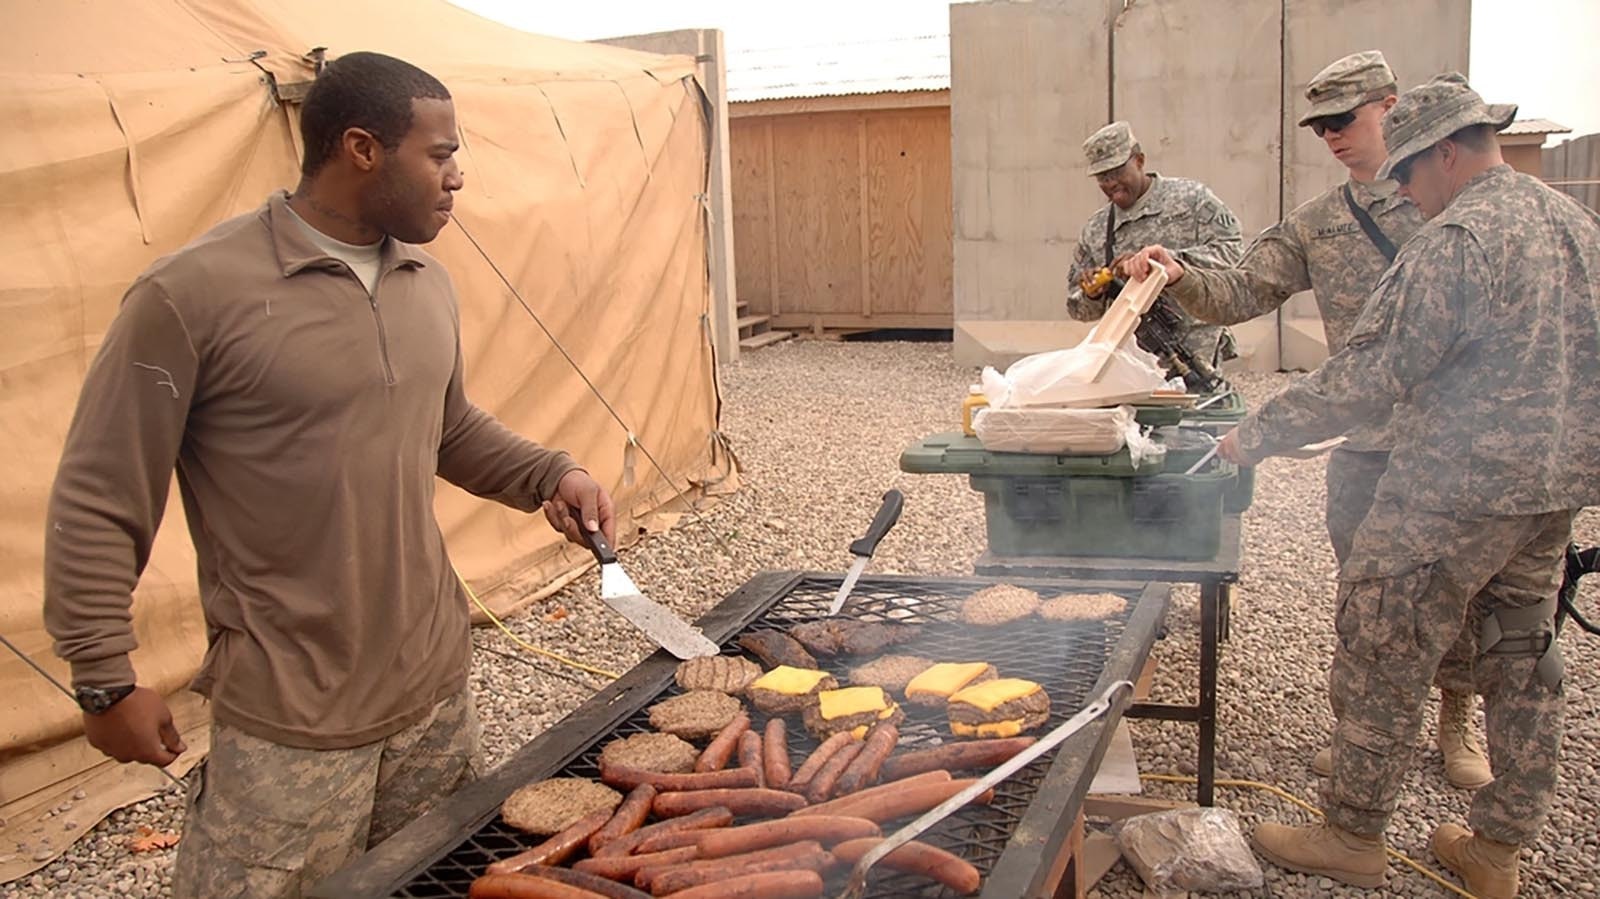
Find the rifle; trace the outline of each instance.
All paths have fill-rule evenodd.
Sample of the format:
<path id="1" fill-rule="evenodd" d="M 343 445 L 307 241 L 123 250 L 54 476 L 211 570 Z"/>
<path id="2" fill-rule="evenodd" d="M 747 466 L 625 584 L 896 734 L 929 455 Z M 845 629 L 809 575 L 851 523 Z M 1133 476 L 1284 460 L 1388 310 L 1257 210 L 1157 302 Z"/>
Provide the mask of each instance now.
<path id="1" fill-rule="evenodd" d="M 1184 323 L 1175 309 L 1172 301 L 1162 295 L 1141 318 L 1135 334 L 1139 346 L 1157 356 L 1169 376 L 1180 376 L 1191 393 L 1210 395 L 1229 389 L 1229 385 L 1216 371 L 1210 361 L 1194 353 L 1183 339 Z M 1123 279 L 1115 278 L 1106 267 L 1094 274 L 1092 283 L 1101 289 L 1101 296 L 1117 296 L 1124 287 Z"/>

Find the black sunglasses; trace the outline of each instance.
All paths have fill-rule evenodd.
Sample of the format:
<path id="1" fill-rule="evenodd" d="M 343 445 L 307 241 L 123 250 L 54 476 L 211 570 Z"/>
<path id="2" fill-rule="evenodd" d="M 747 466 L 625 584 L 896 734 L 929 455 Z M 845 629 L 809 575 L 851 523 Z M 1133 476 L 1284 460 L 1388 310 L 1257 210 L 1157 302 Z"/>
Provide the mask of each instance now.
<path id="1" fill-rule="evenodd" d="M 1331 131 L 1336 133 L 1341 132 L 1352 124 L 1356 118 L 1356 110 L 1334 115 L 1323 116 L 1312 120 L 1308 125 L 1318 138 L 1324 137 L 1325 133 Z"/>
<path id="2" fill-rule="evenodd" d="M 1426 153 L 1422 152 L 1413 155 L 1396 164 L 1391 168 L 1390 177 L 1403 187 L 1411 181 L 1413 165 Z"/>

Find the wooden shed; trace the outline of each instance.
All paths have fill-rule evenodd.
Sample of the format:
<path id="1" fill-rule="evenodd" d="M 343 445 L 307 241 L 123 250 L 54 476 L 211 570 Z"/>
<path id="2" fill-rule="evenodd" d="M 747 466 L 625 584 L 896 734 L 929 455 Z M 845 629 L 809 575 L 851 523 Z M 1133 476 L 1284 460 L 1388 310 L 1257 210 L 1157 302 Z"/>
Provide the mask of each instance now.
<path id="1" fill-rule="evenodd" d="M 1514 121 L 1510 126 L 1498 133 L 1498 140 L 1505 162 L 1518 171 L 1538 177 L 1544 178 L 1542 148 L 1550 135 L 1570 133 L 1570 128 L 1546 119 L 1523 119 Z"/>
<path id="2" fill-rule="evenodd" d="M 729 62 L 728 77 L 736 286 L 744 345 L 778 339 L 781 331 L 879 328 L 950 329 L 953 322 L 953 263 L 948 38 L 941 36 L 747 53 Z"/>

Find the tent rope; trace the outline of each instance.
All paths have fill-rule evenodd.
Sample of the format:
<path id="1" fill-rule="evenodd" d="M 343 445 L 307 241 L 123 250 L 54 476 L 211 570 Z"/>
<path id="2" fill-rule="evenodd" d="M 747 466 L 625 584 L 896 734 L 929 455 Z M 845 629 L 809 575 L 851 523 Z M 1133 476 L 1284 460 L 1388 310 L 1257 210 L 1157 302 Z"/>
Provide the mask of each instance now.
<path id="1" fill-rule="evenodd" d="M 524 298 L 471 232 L 452 212 L 451 219 L 501 281 L 506 288 L 578 375 L 610 415 L 625 432 L 631 445 L 636 446 L 675 494 L 685 500 L 684 505 L 698 524 L 702 525 L 729 558 L 735 557 L 732 548 L 689 499 L 689 490 L 679 488 L 649 449 L 638 439 L 633 430 L 550 329 Z"/>

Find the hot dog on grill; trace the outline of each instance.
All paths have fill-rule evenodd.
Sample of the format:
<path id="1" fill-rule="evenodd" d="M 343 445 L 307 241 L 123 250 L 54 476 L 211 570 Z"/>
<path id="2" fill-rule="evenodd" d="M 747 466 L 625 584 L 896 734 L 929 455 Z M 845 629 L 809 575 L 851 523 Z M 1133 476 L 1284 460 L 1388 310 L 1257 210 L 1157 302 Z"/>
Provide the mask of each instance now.
<path id="1" fill-rule="evenodd" d="M 840 733 L 832 736 L 822 742 L 792 775 L 784 788 L 793 792 L 803 792 L 817 772 L 833 755 L 854 741 L 854 737 L 848 733 Z"/>
<path id="2" fill-rule="evenodd" d="M 930 771 L 898 780 L 888 782 L 849 795 L 845 795 L 829 801 L 808 806 L 793 813 L 791 817 L 798 817 L 816 815 L 843 815 L 842 809 L 846 810 L 875 802 L 878 797 L 885 796 L 897 791 L 932 783 L 948 783 L 953 779 L 947 771 Z"/>
<path id="3" fill-rule="evenodd" d="M 973 865 L 947 851 L 921 842 L 911 841 L 896 849 L 877 862 L 874 868 L 882 866 L 932 879 L 963 895 L 976 893 L 981 883 L 981 876 Z M 833 848 L 833 854 L 842 862 L 852 866 L 880 842 L 880 838 L 864 838 L 844 842 Z"/>
<path id="4" fill-rule="evenodd" d="M 609 899 L 645 899 L 645 894 L 631 886 L 581 871 L 566 868 L 549 866 L 536 866 L 516 876 L 554 881 L 565 885 L 579 888 Z M 518 885 L 527 890 L 542 889 L 519 881 Z M 480 892 L 471 892 L 470 896 L 478 896 Z"/>
<path id="5" fill-rule="evenodd" d="M 708 807 L 721 806 L 728 808 L 737 816 L 754 816 L 777 817 L 799 809 L 807 803 L 803 797 L 784 791 L 756 788 L 710 789 L 694 791 L 661 793 L 654 799 L 653 810 L 657 816 L 665 818 L 688 814 Z"/>
<path id="6" fill-rule="evenodd" d="M 784 789 L 788 786 L 791 774 L 791 765 L 788 752 L 786 724 L 783 718 L 775 717 L 768 721 L 762 743 L 764 776 L 767 788 Z"/>
<path id="7" fill-rule="evenodd" d="M 891 757 L 883 765 L 880 776 L 885 780 L 893 780 L 932 770 L 989 769 L 1000 765 L 1037 741 L 1032 737 L 1014 737 L 1001 739 L 985 739 L 959 742 L 932 748 L 912 751 Z"/>
<path id="8" fill-rule="evenodd" d="M 607 844 L 594 854 L 598 857 L 610 857 L 630 854 L 641 844 L 657 834 L 663 833 L 728 827 L 735 817 L 728 808 L 712 807 L 685 816 L 651 824 Z"/>
<path id="9" fill-rule="evenodd" d="M 671 895 L 679 899 L 813 899 L 822 895 L 824 887 L 822 877 L 814 871 L 802 870 L 760 873 L 742 876 L 686 889 Z"/>
<path id="10" fill-rule="evenodd" d="M 756 772 L 758 781 L 757 787 L 767 787 L 763 762 L 762 738 L 760 734 L 752 730 L 747 730 L 740 736 L 737 753 L 738 763 L 741 768 L 747 768 Z"/>
<path id="11" fill-rule="evenodd" d="M 865 818 L 880 823 L 913 814 L 920 814 L 933 808 L 975 783 L 977 779 L 958 779 L 945 782 L 923 783 L 901 789 L 868 796 L 864 793 L 840 798 L 834 803 L 829 803 L 827 810 L 830 814 Z M 994 793 L 990 790 L 974 798 L 972 804 L 988 804 Z"/>
<path id="12" fill-rule="evenodd" d="M 869 784 L 877 777 L 883 764 L 898 743 L 899 733 L 897 726 L 887 721 L 876 723 L 869 731 L 859 754 L 846 766 L 835 787 L 835 792 L 840 795 L 854 794 Z"/>
<path id="13" fill-rule="evenodd" d="M 712 859 L 748 853 L 767 848 L 813 840 L 828 846 L 851 839 L 881 835 L 881 830 L 876 823 L 866 819 L 822 816 L 793 817 L 700 833 L 696 845 L 702 859 Z"/>
<path id="14" fill-rule="evenodd" d="M 639 869 L 646 867 L 679 864 L 692 861 L 698 857 L 698 850 L 693 845 L 645 854 L 599 857 L 582 860 L 573 866 L 574 870 L 615 881 L 630 882 Z"/>
<path id="15" fill-rule="evenodd" d="M 747 787 L 755 786 L 757 780 L 754 772 L 743 768 L 685 774 L 675 774 L 645 771 L 626 767 L 601 763 L 601 781 L 610 786 L 630 790 L 642 784 L 649 784 L 661 792 L 700 790 Z"/>
<path id="16" fill-rule="evenodd" d="M 610 820 L 612 813 L 606 810 L 599 810 L 584 817 L 536 846 L 508 858 L 489 864 L 487 873 L 493 874 L 518 872 L 530 867 L 541 865 L 558 865 L 575 855 L 600 828 Z"/>
<path id="17" fill-rule="evenodd" d="M 558 881 L 520 873 L 483 874 L 469 886 L 469 899 L 607 899 L 604 894 L 574 886 Z"/>
<path id="18" fill-rule="evenodd" d="M 696 845 L 701 832 L 693 830 L 688 831 L 668 832 L 655 835 L 639 844 L 634 850 L 635 854 L 648 854 L 681 847 Z"/>
<path id="19" fill-rule="evenodd" d="M 588 849 L 592 856 L 607 844 L 640 828 L 649 816 L 657 790 L 649 784 L 642 784 L 630 791 L 611 818 L 588 839 Z"/>
<path id="20" fill-rule="evenodd" d="M 703 862 L 693 862 L 664 869 L 644 869 L 638 873 L 635 883 L 641 889 L 648 889 L 653 895 L 660 896 L 730 878 L 774 871 L 809 870 L 821 873 L 834 864 L 834 856 L 814 840 Z"/>
<path id="21" fill-rule="evenodd" d="M 864 744 L 859 741 L 853 741 L 843 747 L 823 764 L 806 787 L 804 794 L 807 801 L 813 803 L 826 801 L 833 793 L 836 786 L 846 767 L 862 752 Z"/>
<path id="22" fill-rule="evenodd" d="M 748 715 L 741 712 L 712 739 L 695 763 L 695 773 L 707 773 L 724 769 L 736 750 L 741 736 L 750 729 L 750 720 Z"/>

